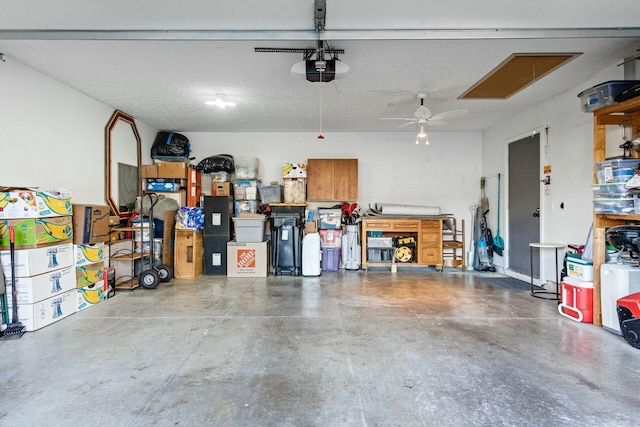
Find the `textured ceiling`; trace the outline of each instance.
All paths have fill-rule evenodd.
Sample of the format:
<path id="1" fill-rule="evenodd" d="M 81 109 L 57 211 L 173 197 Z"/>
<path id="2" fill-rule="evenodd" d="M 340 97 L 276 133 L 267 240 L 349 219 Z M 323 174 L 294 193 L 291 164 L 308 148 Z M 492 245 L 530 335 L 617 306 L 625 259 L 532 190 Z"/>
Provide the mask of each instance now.
<path id="1" fill-rule="evenodd" d="M 20 61 L 114 108 L 119 109 L 156 128 L 180 131 L 252 132 L 271 131 L 397 131 L 401 122 L 377 120 L 381 117 L 411 117 L 418 105 L 417 92 L 427 92 L 426 104 L 434 114 L 455 109 L 469 109 L 467 116 L 451 120 L 438 130 L 481 130 L 531 107 L 533 100 L 540 100 L 571 89 L 605 67 L 637 54 L 640 43 L 640 32 L 634 17 L 640 16 L 640 1 L 622 0 L 604 8 L 601 1 L 562 2 L 545 0 L 513 6 L 512 0 L 484 2 L 450 0 L 434 6 L 422 0 L 372 1 L 327 1 L 326 32 L 316 33 L 313 26 L 313 0 L 235 1 L 127 1 L 37 0 L 4 4 L 0 21 L 0 50 L 8 61 Z M 582 55 L 507 100 L 461 100 L 457 98 L 512 53 L 547 53 L 579 51 Z M 334 48 L 345 49 L 340 57 L 351 70 L 331 83 L 312 83 L 290 73 L 291 66 L 302 59 L 301 53 L 254 53 L 254 47 L 315 48 L 318 35 Z M 205 101 L 214 100 L 219 92 L 237 106 L 224 109 L 205 105 Z M 400 130 L 413 131 L 409 125 Z"/>

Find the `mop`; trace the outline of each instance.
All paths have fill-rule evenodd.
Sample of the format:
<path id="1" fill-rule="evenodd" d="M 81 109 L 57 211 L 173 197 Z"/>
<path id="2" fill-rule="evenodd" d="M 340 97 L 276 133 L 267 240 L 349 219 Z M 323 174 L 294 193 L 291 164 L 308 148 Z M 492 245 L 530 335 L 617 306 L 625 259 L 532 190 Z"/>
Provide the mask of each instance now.
<path id="1" fill-rule="evenodd" d="M 18 313 L 17 294 L 17 287 L 15 284 L 16 280 L 15 263 L 15 240 L 14 227 L 9 225 L 10 250 L 11 272 L 12 294 L 12 320 L 3 332 L 2 339 L 8 340 L 11 339 L 20 339 L 27 328 L 19 321 Z"/>

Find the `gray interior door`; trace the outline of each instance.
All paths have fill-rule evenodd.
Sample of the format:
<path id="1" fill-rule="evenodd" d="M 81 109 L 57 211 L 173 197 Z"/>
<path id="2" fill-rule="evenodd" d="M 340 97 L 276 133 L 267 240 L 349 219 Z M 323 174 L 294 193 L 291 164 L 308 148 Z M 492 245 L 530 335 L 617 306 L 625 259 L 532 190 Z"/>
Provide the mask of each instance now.
<path id="1" fill-rule="evenodd" d="M 508 171 L 509 175 L 508 202 L 509 215 L 508 228 L 509 269 L 527 276 L 531 274 L 529 243 L 540 242 L 539 210 L 540 202 L 539 160 L 540 156 L 540 134 L 518 140 L 509 144 L 508 153 Z M 539 251 L 533 250 L 533 277 L 539 277 Z"/>

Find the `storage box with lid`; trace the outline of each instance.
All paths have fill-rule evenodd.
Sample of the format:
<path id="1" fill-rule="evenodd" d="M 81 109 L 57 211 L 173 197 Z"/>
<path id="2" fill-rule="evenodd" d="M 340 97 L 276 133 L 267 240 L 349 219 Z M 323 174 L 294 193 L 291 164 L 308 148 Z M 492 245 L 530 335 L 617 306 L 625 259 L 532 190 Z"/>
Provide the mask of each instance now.
<path id="1" fill-rule="evenodd" d="M 577 96 L 580 98 L 581 108 L 583 112 L 591 112 L 607 106 L 615 104 L 615 97 L 626 90 L 640 83 L 638 80 L 620 80 L 616 81 L 608 81 L 584 90 Z"/>
<path id="2" fill-rule="evenodd" d="M 612 160 L 607 160 L 596 163 L 597 177 L 597 183 L 600 184 L 623 183 L 629 180 L 638 169 L 640 163 L 640 159 L 614 159 Z"/>
<path id="3" fill-rule="evenodd" d="M 333 248 L 337 248 L 341 247 L 342 230 L 338 229 L 320 229 L 319 232 L 321 239 L 322 247 Z"/>
<path id="4" fill-rule="evenodd" d="M 238 179 L 257 179 L 258 177 L 259 168 L 260 160 L 255 157 L 235 157 L 234 161 L 235 169 L 235 177 Z"/>
<path id="5" fill-rule="evenodd" d="M 338 271 L 340 266 L 340 260 L 341 248 L 335 248 L 323 247 L 322 250 L 322 271 Z"/>
<path id="6" fill-rule="evenodd" d="M 607 198 L 593 199 L 594 213 L 599 214 L 634 214 L 635 210 L 634 197 L 628 197 L 626 198 Z"/>
<path id="7" fill-rule="evenodd" d="M 234 213 L 237 215 L 244 212 L 253 213 L 257 212 L 257 200 L 234 200 Z"/>
<path id="8" fill-rule="evenodd" d="M 233 180 L 234 194 L 234 198 L 237 200 L 258 200 L 258 187 L 259 181 L 251 179 L 244 179 L 242 180 Z"/>
<path id="9" fill-rule="evenodd" d="M 335 209 L 331 208 L 327 209 L 323 208 L 318 208 L 318 214 L 320 222 L 319 229 L 341 229 L 342 213 L 342 209 Z"/>
<path id="10" fill-rule="evenodd" d="M 282 203 L 283 195 L 283 187 L 277 183 L 276 185 L 264 186 L 258 187 L 260 196 L 261 203 L 263 204 L 278 203 Z"/>
<path id="11" fill-rule="evenodd" d="M 263 242 L 265 239 L 265 227 L 266 219 L 265 217 L 259 218 L 260 217 L 250 218 L 235 217 L 233 218 L 235 234 L 235 241 L 239 243 L 254 243 Z"/>
<path id="12" fill-rule="evenodd" d="M 393 237 L 386 237 L 378 236 L 380 237 L 372 236 L 367 236 L 367 248 L 376 248 L 393 249 Z"/>
<path id="13" fill-rule="evenodd" d="M 608 184 L 596 184 L 592 185 L 592 189 L 593 199 L 610 198 L 624 198 L 633 197 L 633 193 L 630 189 L 626 188 L 625 183 L 612 183 Z"/>
<path id="14" fill-rule="evenodd" d="M 593 264 L 582 259 L 580 254 L 569 253 L 565 258 L 567 265 L 567 275 L 571 277 L 586 281 L 593 281 Z"/>

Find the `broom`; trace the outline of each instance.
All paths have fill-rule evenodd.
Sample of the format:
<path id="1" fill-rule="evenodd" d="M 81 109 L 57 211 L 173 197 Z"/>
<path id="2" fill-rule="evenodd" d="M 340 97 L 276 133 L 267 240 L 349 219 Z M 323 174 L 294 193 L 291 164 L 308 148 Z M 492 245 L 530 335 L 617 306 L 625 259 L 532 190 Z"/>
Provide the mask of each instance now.
<path id="1" fill-rule="evenodd" d="M 6 340 L 13 339 L 20 339 L 27 328 L 19 321 L 18 313 L 17 294 L 15 263 L 15 240 L 14 227 L 9 225 L 10 250 L 11 270 L 12 296 L 12 320 L 5 330 L 2 338 Z"/>

